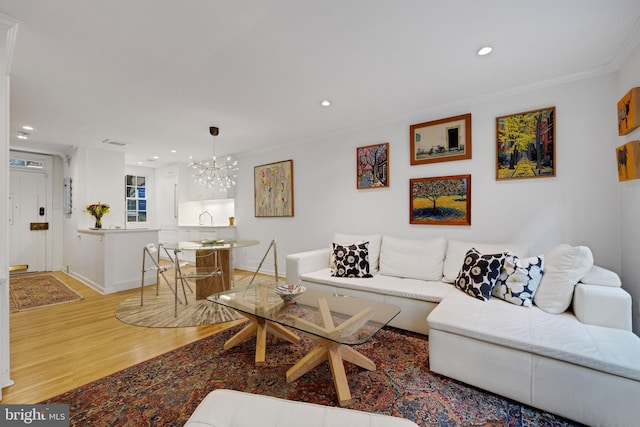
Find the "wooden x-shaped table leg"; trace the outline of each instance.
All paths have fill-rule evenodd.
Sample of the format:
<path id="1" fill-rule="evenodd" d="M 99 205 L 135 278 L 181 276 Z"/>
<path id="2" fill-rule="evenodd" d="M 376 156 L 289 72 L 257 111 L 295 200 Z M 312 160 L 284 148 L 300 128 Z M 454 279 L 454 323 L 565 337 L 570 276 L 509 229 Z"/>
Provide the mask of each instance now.
<path id="1" fill-rule="evenodd" d="M 375 371 L 376 367 L 373 361 L 355 350 L 350 346 L 317 336 L 311 335 L 319 344 L 287 371 L 286 376 L 287 382 L 292 382 L 313 369 L 321 363 L 328 359 L 331 370 L 340 406 L 348 405 L 352 400 L 343 361 L 347 361 L 370 371 Z M 318 304 L 325 328 L 315 327 L 317 333 L 322 328 L 327 337 L 345 330 L 357 331 L 369 318 L 374 312 L 368 309 L 356 314 L 336 328 L 331 317 L 326 300 L 320 299 Z M 307 329 L 313 330 L 314 326 L 307 323 Z M 296 319 L 301 322 L 306 323 L 303 319 Z"/>
<path id="2" fill-rule="evenodd" d="M 223 348 L 227 350 L 241 343 L 250 339 L 255 336 L 256 338 L 256 346 L 255 361 L 256 365 L 264 365 L 266 356 L 266 341 L 267 333 L 270 333 L 283 340 L 296 344 L 300 343 L 300 338 L 295 334 L 281 325 L 276 323 L 270 322 L 264 319 L 244 313 L 241 313 L 250 320 L 250 324 L 245 327 L 232 337 L 226 341 Z"/>

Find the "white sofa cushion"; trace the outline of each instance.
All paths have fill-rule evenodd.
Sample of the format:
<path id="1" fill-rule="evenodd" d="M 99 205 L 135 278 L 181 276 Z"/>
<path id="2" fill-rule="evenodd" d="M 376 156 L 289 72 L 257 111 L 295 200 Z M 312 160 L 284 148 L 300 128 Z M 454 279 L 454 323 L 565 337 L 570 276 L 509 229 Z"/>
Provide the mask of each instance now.
<path id="1" fill-rule="evenodd" d="M 289 400 L 232 390 L 218 389 L 208 394 L 202 401 L 188 420 L 184 427 L 247 427 L 260 426 L 283 427 L 297 427 L 301 425 L 309 427 L 341 426 L 360 427 L 418 427 L 415 423 L 406 419 L 379 414 L 370 413 L 343 408 L 339 408 Z"/>
<path id="2" fill-rule="evenodd" d="M 582 323 L 632 331 L 632 300 L 630 294 L 620 287 L 591 285 L 590 284 L 578 283 L 574 290 L 572 305 L 572 309 L 575 315 Z"/>
<path id="3" fill-rule="evenodd" d="M 303 283 L 308 282 L 348 289 L 359 290 L 384 295 L 389 295 L 433 302 L 439 302 L 455 289 L 452 285 L 438 281 L 427 281 L 415 279 L 406 279 L 378 274 L 374 274 L 372 278 L 346 278 L 332 277 L 329 268 L 319 270 L 301 275 L 301 279 Z"/>
<path id="4" fill-rule="evenodd" d="M 355 243 L 369 242 L 368 250 L 369 252 L 369 259 L 370 271 L 373 275 L 378 269 L 382 234 L 356 235 L 339 233 L 335 233 L 333 237 L 333 243 L 337 243 L 341 245 L 349 245 Z"/>
<path id="5" fill-rule="evenodd" d="M 461 292 L 449 295 L 428 315 L 428 323 L 430 328 L 500 345 L 580 365 L 601 371 L 640 381 L 640 339 L 630 331 L 583 324 L 569 312 L 551 316 L 535 306 L 529 309 L 507 303 L 495 298 L 484 302 L 468 297 Z"/>
<path id="6" fill-rule="evenodd" d="M 544 262 L 544 256 L 540 256 L 527 258 L 520 258 L 514 255 L 508 255 L 505 259 L 504 265 L 495 287 L 493 288 L 492 295 L 502 299 L 513 304 L 528 307 L 532 307 L 533 298 L 541 280 L 543 274 Z"/>
<path id="7" fill-rule="evenodd" d="M 618 275 L 614 272 L 610 270 L 594 265 L 580 280 L 582 283 L 602 286 L 621 287 L 621 281 Z"/>
<path id="8" fill-rule="evenodd" d="M 545 254 L 545 271 L 537 291 L 534 297 L 534 303 L 546 312 L 554 314 L 563 313 L 570 305 L 573 297 L 574 287 L 578 282 L 593 266 L 593 256 L 590 249 L 585 246 L 577 246 L 573 247 L 567 244 L 562 244 Z"/>
<path id="9" fill-rule="evenodd" d="M 446 239 L 442 238 L 437 238 L 425 240 L 413 240 L 401 239 L 383 235 L 380 255 L 379 270 L 381 274 L 404 278 L 410 278 L 426 280 L 438 280 L 442 279 L 444 259 L 447 243 Z"/>
<path id="10" fill-rule="evenodd" d="M 525 245 L 503 243 L 505 244 L 495 244 L 475 243 L 452 240 L 448 240 L 447 247 L 443 270 L 443 281 L 453 284 L 460 271 L 468 250 L 475 248 L 482 254 L 491 254 L 505 252 L 510 252 L 520 257 L 527 257 L 529 248 Z"/>

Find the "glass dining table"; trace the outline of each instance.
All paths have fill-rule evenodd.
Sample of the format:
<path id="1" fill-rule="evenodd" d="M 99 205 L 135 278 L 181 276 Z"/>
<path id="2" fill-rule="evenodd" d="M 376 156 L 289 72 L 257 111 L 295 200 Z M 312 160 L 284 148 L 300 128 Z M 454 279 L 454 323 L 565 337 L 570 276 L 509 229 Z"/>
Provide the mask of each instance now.
<path id="1" fill-rule="evenodd" d="M 178 284 L 182 284 L 183 296 L 186 304 L 187 300 L 185 287 L 189 287 L 187 281 L 195 280 L 195 288 L 196 300 L 205 299 L 212 294 L 229 290 L 233 279 L 233 269 L 230 252 L 234 249 L 257 245 L 260 244 L 258 240 L 217 239 L 217 240 L 183 241 L 158 244 L 166 251 L 174 253 L 171 258 L 174 265 L 175 293 L 175 312 L 177 316 L 178 298 Z M 188 251 L 195 252 L 195 266 L 185 263 L 183 253 Z"/>

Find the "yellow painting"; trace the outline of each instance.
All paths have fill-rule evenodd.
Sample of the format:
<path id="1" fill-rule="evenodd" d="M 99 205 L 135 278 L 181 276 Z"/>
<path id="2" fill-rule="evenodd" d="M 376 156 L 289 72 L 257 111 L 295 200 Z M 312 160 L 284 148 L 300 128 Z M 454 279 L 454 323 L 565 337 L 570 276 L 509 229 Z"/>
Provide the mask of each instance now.
<path id="1" fill-rule="evenodd" d="M 631 132 L 640 126 L 640 87 L 631 89 L 622 99 L 620 99 L 617 104 L 618 114 L 618 121 L 619 135 L 625 135 Z"/>
<path id="2" fill-rule="evenodd" d="M 640 178 L 640 141 L 630 141 L 616 149 L 616 155 L 619 181 L 626 181 Z"/>

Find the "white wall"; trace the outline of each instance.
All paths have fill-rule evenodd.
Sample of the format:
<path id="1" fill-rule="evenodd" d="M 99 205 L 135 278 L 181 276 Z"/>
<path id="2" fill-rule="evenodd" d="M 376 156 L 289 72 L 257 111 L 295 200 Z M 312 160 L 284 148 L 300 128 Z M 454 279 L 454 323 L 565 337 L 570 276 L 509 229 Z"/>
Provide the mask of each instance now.
<path id="1" fill-rule="evenodd" d="M 283 273 L 285 254 L 330 245 L 333 232 L 358 233 L 380 233 L 415 239 L 443 236 L 452 239 L 488 242 L 515 242 L 529 244 L 531 254 L 542 253 L 560 243 L 590 245 L 598 265 L 620 271 L 620 230 L 616 221 L 620 213 L 616 165 L 611 142 L 617 133 L 616 110 L 616 74 L 610 74 L 516 94 L 507 94 L 414 113 L 396 120 L 364 126 L 337 134 L 321 136 L 303 145 L 283 146 L 239 157 L 240 174 L 237 192 L 236 216 L 239 238 L 254 238 L 262 241 L 260 246 L 239 251 L 236 264 L 242 268 L 255 267 L 271 239 L 278 238 L 279 268 Z M 496 145 L 495 118 L 499 116 L 556 105 L 556 177 L 507 181 L 495 181 Z M 472 174 L 472 226 L 409 225 L 409 178 Z M 409 125 L 447 117 L 472 112 L 473 159 L 411 167 L 409 160 Z M 253 166 L 289 159 L 294 161 L 295 216 L 291 218 L 255 218 L 253 208 Z M 390 141 L 390 189 L 357 190 L 355 179 L 355 147 Z M 339 106 L 327 114 L 340 114 Z M 270 260 L 267 269 L 273 268 Z"/>
<path id="2" fill-rule="evenodd" d="M 618 186 L 621 197 L 621 208 L 620 223 L 622 238 L 621 244 L 622 262 L 622 275 L 623 286 L 631 293 L 634 304 L 634 332 L 640 335 L 640 263 L 638 259 L 638 242 L 640 242 L 640 228 L 637 221 L 640 216 L 640 180 L 631 180 L 633 181 L 620 182 Z M 628 62 L 619 73 L 619 82 L 616 92 L 616 100 L 622 98 L 631 88 L 640 86 L 640 46 L 630 57 Z M 612 147 L 617 147 L 629 141 L 640 139 L 640 128 L 623 137 L 611 137 Z"/>
<path id="3" fill-rule="evenodd" d="M 17 23 L 13 18 L 0 14 L 0 181 L 2 188 L 2 197 L 0 197 L 0 224 L 4 224 L 0 229 L 0 401 L 2 397 L 2 389 L 12 384 L 10 377 L 9 296 L 8 269 L 9 265 L 8 222 L 9 167 L 9 107 L 10 103 L 9 80 L 13 48 L 17 31 Z"/>
<path id="4" fill-rule="evenodd" d="M 117 152 L 80 147 L 69 153 L 69 161 L 64 163 L 64 176 L 72 177 L 72 213 L 64 215 L 63 226 L 63 269 L 69 268 L 71 272 L 82 264 L 88 264 L 97 262 L 91 255 L 84 252 L 80 243 L 81 236 L 77 233 L 77 229 L 86 229 L 94 226 L 95 220 L 90 214 L 83 211 L 88 204 L 102 202 L 110 205 L 110 213 L 102 218 L 103 228 L 118 227 L 124 228 L 125 219 L 124 180 L 125 173 L 124 154 Z"/>

